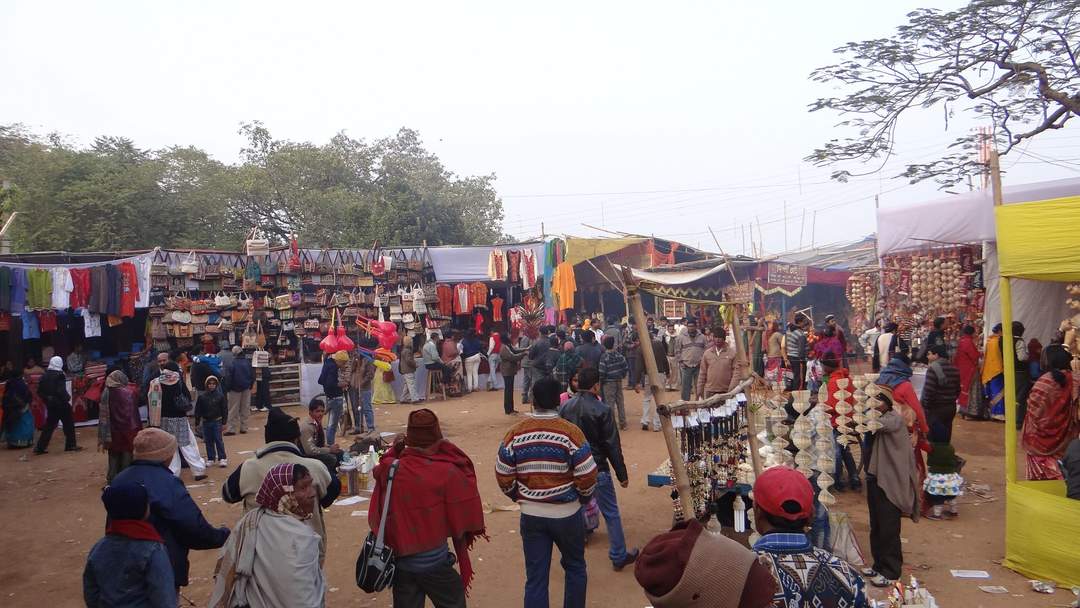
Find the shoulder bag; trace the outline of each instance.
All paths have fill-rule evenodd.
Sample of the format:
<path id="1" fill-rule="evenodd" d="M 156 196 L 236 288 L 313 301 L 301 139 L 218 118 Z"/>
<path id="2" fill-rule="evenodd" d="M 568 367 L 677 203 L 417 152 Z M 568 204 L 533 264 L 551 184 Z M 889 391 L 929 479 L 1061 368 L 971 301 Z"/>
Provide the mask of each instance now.
<path id="1" fill-rule="evenodd" d="M 392 583 L 395 572 L 395 557 L 392 549 L 384 544 L 386 525 L 393 482 L 398 468 L 399 460 L 394 460 L 390 466 L 378 532 L 377 536 L 369 531 L 356 562 L 356 581 L 359 588 L 369 593 L 375 593 L 383 590 Z"/>

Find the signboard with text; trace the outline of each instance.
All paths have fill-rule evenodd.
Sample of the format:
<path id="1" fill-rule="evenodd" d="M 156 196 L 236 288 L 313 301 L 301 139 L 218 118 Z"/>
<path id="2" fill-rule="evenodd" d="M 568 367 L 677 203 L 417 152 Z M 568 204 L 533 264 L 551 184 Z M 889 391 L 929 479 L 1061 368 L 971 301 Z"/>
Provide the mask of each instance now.
<path id="1" fill-rule="evenodd" d="M 801 265 L 781 263 L 779 262 L 769 262 L 767 270 L 767 282 L 772 285 L 790 287 L 803 287 L 807 285 L 807 268 Z"/>

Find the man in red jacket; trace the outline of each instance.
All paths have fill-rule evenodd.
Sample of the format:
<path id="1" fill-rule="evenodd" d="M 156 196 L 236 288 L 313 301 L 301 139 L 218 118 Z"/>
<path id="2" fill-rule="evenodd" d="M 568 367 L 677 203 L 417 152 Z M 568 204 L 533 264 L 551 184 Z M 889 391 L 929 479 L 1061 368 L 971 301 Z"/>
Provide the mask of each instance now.
<path id="1" fill-rule="evenodd" d="M 393 586 L 393 605 L 398 608 L 423 608 L 427 597 L 438 608 L 466 608 L 465 596 L 473 574 L 468 552 L 476 538 L 485 536 L 483 504 L 479 495 L 473 464 L 467 455 L 456 446 L 443 438 L 436 414 L 427 408 L 410 412 L 405 440 L 396 443 L 383 457 L 374 472 L 376 484 L 369 507 L 369 527 L 377 535 L 390 466 L 397 459 L 398 467 L 391 490 L 385 540 L 396 556 L 396 570 Z M 448 548 L 447 538 L 452 540 L 456 554 Z M 452 567 L 456 560 L 459 564 L 460 574 Z"/>

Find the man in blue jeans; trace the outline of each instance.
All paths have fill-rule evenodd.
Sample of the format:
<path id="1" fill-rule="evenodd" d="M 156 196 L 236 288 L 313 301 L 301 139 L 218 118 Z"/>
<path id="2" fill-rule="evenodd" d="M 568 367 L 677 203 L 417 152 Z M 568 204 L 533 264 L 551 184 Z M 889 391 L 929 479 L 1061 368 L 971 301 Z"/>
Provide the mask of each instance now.
<path id="1" fill-rule="evenodd" d="M 616 426 L 611 407 L 597 399 L 600 386 L 600 373 L 597 369 L 587 368 L 578 372 L 578 393 L 565 403 L 560 410 L 560 416 L 580 428 L 589 443 L 598 472 L 595 496 L 600 510 L 604 518 L 609 538 L 609 556 L 616 571 L 620 571 L 627 565 L 634 563 L 639 553 L 637 549 L 627 552 L 613 481 L 609 465 L 614 468 L 616 477 L 623 488 L 628 487 L 629 481 L 622 453 L 619 432 Z"/>
<path id="2" fill-rule="evenodd" d="M 553 544 L 558 546 L 565 575 L 563 608 L 585 608 L 587 577 L 585 557 L 585 524 L 582 504 L 589 502 L 597 483 L 597 468 L 588 442 L 579 428 L 560 418 L 557 410 L 562 386 L 552 378 L 542 378 L 533 387 L 534 413 L 513 426 L 500 444 L 496 465 L 496 477 L 501 490 L 521 507 L 520 527 L 526 567 L 525 608 L 549 608 L 548 586 Z"/>

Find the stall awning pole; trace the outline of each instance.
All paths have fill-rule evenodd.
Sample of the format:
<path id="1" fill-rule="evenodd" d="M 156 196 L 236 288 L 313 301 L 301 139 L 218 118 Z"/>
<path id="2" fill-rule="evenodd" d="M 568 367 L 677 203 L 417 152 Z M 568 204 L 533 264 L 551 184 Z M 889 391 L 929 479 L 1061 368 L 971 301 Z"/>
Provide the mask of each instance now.
<path id="1" fill-rule="evenodd" d="M 1014 338 L 1012 328 L 1011 283 L 1009 277 L 1002 277 L 1000 282 L 1002 318 L 1002 343 L 1005 385 L 1004 392 L 1006 420 L 1005 427 L 1006 481 L 1010 484 L 1016 482 L 1017 460 L 1017 418 L 1015 352 Z"/>

